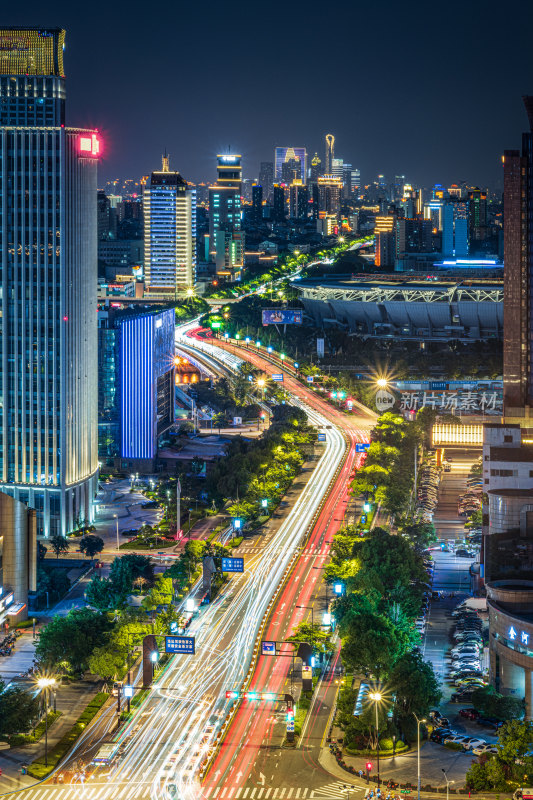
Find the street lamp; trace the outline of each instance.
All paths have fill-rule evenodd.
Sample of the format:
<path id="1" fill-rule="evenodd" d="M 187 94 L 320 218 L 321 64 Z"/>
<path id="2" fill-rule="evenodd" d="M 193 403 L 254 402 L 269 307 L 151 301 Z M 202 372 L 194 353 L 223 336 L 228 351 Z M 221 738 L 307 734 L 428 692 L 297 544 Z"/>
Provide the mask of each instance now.
<path id="1" fill-rule="evenodd" d="M 449 787 L 450 783 L 454 783 L 456 781 L 449 781 L 447 775 L 447 774 L 444 768 L 442 768 L 442 771 L 444 775 L 446 782 L 446 800 L 449 800 Z"/>
<path id="2" fill-rule="evenodd" d="M 385 378 L 379 378 L 378 380 L 377 378 L 376 384 L 378 387 L 383 388 L 387 386 L 388 384 L 388 380 Z"/>
<path id="3" fill-rule="evenodd" d="M 47 758 L 48 754 L 47 723 L 47 719 L 49 702 L 49 693 L 57 684 L 55 677 L 43 676 L 38 676 L 35 682 L 39 690 L 44 693 L 45 717 L 45 766 L 48 766 Z"/>
<path id="4" fill-rule="evenodd" d="M 417 800 L 420 800 L 421 776 L 420 755 L 420 727 L 421 723 L 425 723 L 427 720 L 424 718 L 419 719 L 413 711 L 413 714 L 417 722 L 417 788 L 418 786 L 417 795 Z"/>
<path id="5" fill-rule="evenodd" d="M 379 725 L 378 710 L 378 706 L 384 696 L 379 692 L 371 692 L 368 696 L 375 704 L 376 733 L 376 741 L 377 763 L 377 783 L 379 788 L 380 782 L 380 768 L 379 745 Z"/>

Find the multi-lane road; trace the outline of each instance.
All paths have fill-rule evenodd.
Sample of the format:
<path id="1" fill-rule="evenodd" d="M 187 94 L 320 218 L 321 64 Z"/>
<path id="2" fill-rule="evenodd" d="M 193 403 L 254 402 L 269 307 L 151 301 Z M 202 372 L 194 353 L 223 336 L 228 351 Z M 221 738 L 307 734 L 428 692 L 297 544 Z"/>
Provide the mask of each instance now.
<path id="1" fill-rule="evenodd" d="M 228 687 L 246 684 L 259 630 L 272 605 L 272 599 L 281 585 L 278 602 L 285 605 L 286 613 L 281 614 L 284 632 L 297 621 L 295 599 L 307 603 L 320 574 L 313 566 L 323 564 L 327 556 L 326 531 L 340 512 L 336 505 L 341 499 L 346 502 L 346 487 L 353 460 L 347 460 L 352 434 L 347 437 L 335 425 L 328 429 L 321 458 L 303 485 L 290 510 L 279 526 L 272 526 L 251 553 L 245 553 L 245 572 L 231 579 L 213 603 L 200 611 L 189 632 L 196 637 L 196 655 L 174 657 L 158 680 L 145 703 L 121 736 L 121 756 L 108 767 L 100 767 L 88 780 L 64 786 L 47 783 L 24 789 L 22 794 L 29 800 L 60 800 L 64 797 L 82 797 L 88 800 L 107 800 L 174 796 L 188 800 L 207 795 L 207 786 L 199 783 L 200 770 L 210 751 L 220 739 L 229 708 L 225 693 Z M 323 429 L 331 424 L 325 408 L 313 398 L 294 399 L 305 408 L 311 424 Z M 89 730 L 72 755 L 71 762 L 84 762 L 94 750 L 94 738 Z M 220 776 L 232 775 L 235 759 L 227 760 L 228 748 L 224 748 L 222 757 L 227 761 Z M 99 724 L 98 735 L 110 727 L 112 715 L 110 711 L 108 721 Z M 237 714 L 230 731 L 230 741 L 236 724 L 241 725 L 244 715 Z M 260 662 L 258 681 L 268 677 Z M 273 711 L 261 708 L 258 720 Z M 225 362 L 234 360 L 235 356 L 224 353 Z M 253 763 L 247 762 L 244 768 L 247 774 Z M 302 546 L 309 531 L 310 537 L 303 551 Z M 290 569 L 291 581 L 283 584 Z M 273 681 L 284 681 L 281 673 Z"/>
<path id="2" fill-rule="evenodd" d="M 253 701 L 242 701 L 203 784 L 203 796 L 220 799 L 274 797 L 279 798 L 327 796 L 327 789 L 338 794 L 339 788 L 317 762 L 336 691 L 335 676 L 336 656 L 317 693 L 296 751 L 281 750 L 280 745 L 283 737 L 284 715 L 273 713 L 272 703 Z M 284 367 L 284 386 L 290 394 L 305 403 L 307 409 L 315 409 L 327 419 L 326 439 L 341 430 L 346 442 L 346 451 L 342 466 L 328 493 L 305 548 L 271 611 L 262 638 L 283 641 L 303 618 L 321 619 L 324 599 L 321 589 L 322 573 L 328 558 L 331 538 L 342 523 L 349 499 L 348 489 L 350 477 L 359 458 L 355 446 L 358 441 L 366 441 L 376 418 L 370 414 L 346 415 L 327 404 L 306 388 Z M 292 659 L 259 656 L 249 686 L 251 690 L 280 694 L 291 690 L 288 676 Z M 269 375 L 280 371 L 280 366 L 255 348 L 238 350 L 229 343 L 217 342 L 218 356 L 230 367 L 238 366 L 241 356 Z M 213 357 L 213 344 L 202 339 L 191 325 L 187 339 L 196 339 L 196 346 L 205 355 Z"/>

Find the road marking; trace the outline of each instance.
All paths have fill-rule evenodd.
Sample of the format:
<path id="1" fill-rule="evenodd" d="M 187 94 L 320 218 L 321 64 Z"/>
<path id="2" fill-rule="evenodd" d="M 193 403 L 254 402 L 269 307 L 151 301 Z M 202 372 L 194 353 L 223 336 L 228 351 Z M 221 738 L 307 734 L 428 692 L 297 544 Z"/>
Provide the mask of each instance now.
<path id="1" fill-rule="evenodd" d="M 222 796 L 222 798 L 226 795 L 227 789 L 227 787 L 224 787 L 222 790 L 221 798 Z"/>
<path id="2" fill-rule="evenodd" d="M 271 792 L 272 792 L 272 787 L 271 787 L 269 788 L 268 788 L 266 793 L 265 798 L 267 798 L 269 797 Z"/>

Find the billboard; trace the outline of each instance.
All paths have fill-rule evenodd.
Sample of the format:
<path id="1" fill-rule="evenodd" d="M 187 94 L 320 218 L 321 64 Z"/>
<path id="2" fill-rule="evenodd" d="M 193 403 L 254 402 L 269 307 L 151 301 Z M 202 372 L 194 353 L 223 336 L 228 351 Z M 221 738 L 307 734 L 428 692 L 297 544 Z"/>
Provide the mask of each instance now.
<path id="1" fill-rule="evenodd" d="M 165 653 L 190 654 L 195 655 L 195 637 L 177 636 L 165 636 Z"/>
<path id="2" fill-rule="evenodd" d="M 222 572 L 244 572 L 244 558 L 240 558 L 222 557 Z"/>
<path id="3" fill-rule="evenodd" d="M 262 640 L 262 656 L 276 656 L 276 642 L 272 641 Z"/>
<path id="4" fill-rule="evenodd" d="M 272 308 L 268 309 L 262 309 L 262 323 L 264 327 L 270 324 L 294 324 L 301 325 L 303 320 L 303 309 L 291 309 Z"/>

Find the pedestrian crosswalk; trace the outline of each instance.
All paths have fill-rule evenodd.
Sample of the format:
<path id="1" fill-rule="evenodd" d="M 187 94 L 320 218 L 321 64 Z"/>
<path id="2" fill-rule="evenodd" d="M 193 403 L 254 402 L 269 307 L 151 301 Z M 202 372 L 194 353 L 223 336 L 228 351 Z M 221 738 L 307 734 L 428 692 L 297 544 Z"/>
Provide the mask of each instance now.
<path id="1" fill-rule="evenodd" d="M 341 800 L 345 792 L 345 787 L 352 789 L 363 789 L 363 787 L 346 784 L 338 780 L 317 789 L 311 789 L 307 787 L 269 787 L 265 786 L 247 787 L 214 787 L 205 791 L 204 796 L 210 800 Z"/>
<path id="2" fill-rule="evenodd" d="M 122 782 L 114 784 L 105 782 L 91 784 L 90 781 L 84 784 L 46 785 L 41 784 L 25 789 L 23 793 L 24 800 L 72 800 L 73 796 L 80 794 L 84 800 L 131 800 L 134 796 L 136 800 L 148 800 L 151 796 L 151 782 Z M 23 796 L 17 793 L 2 795 L 7 800 Z"/>

